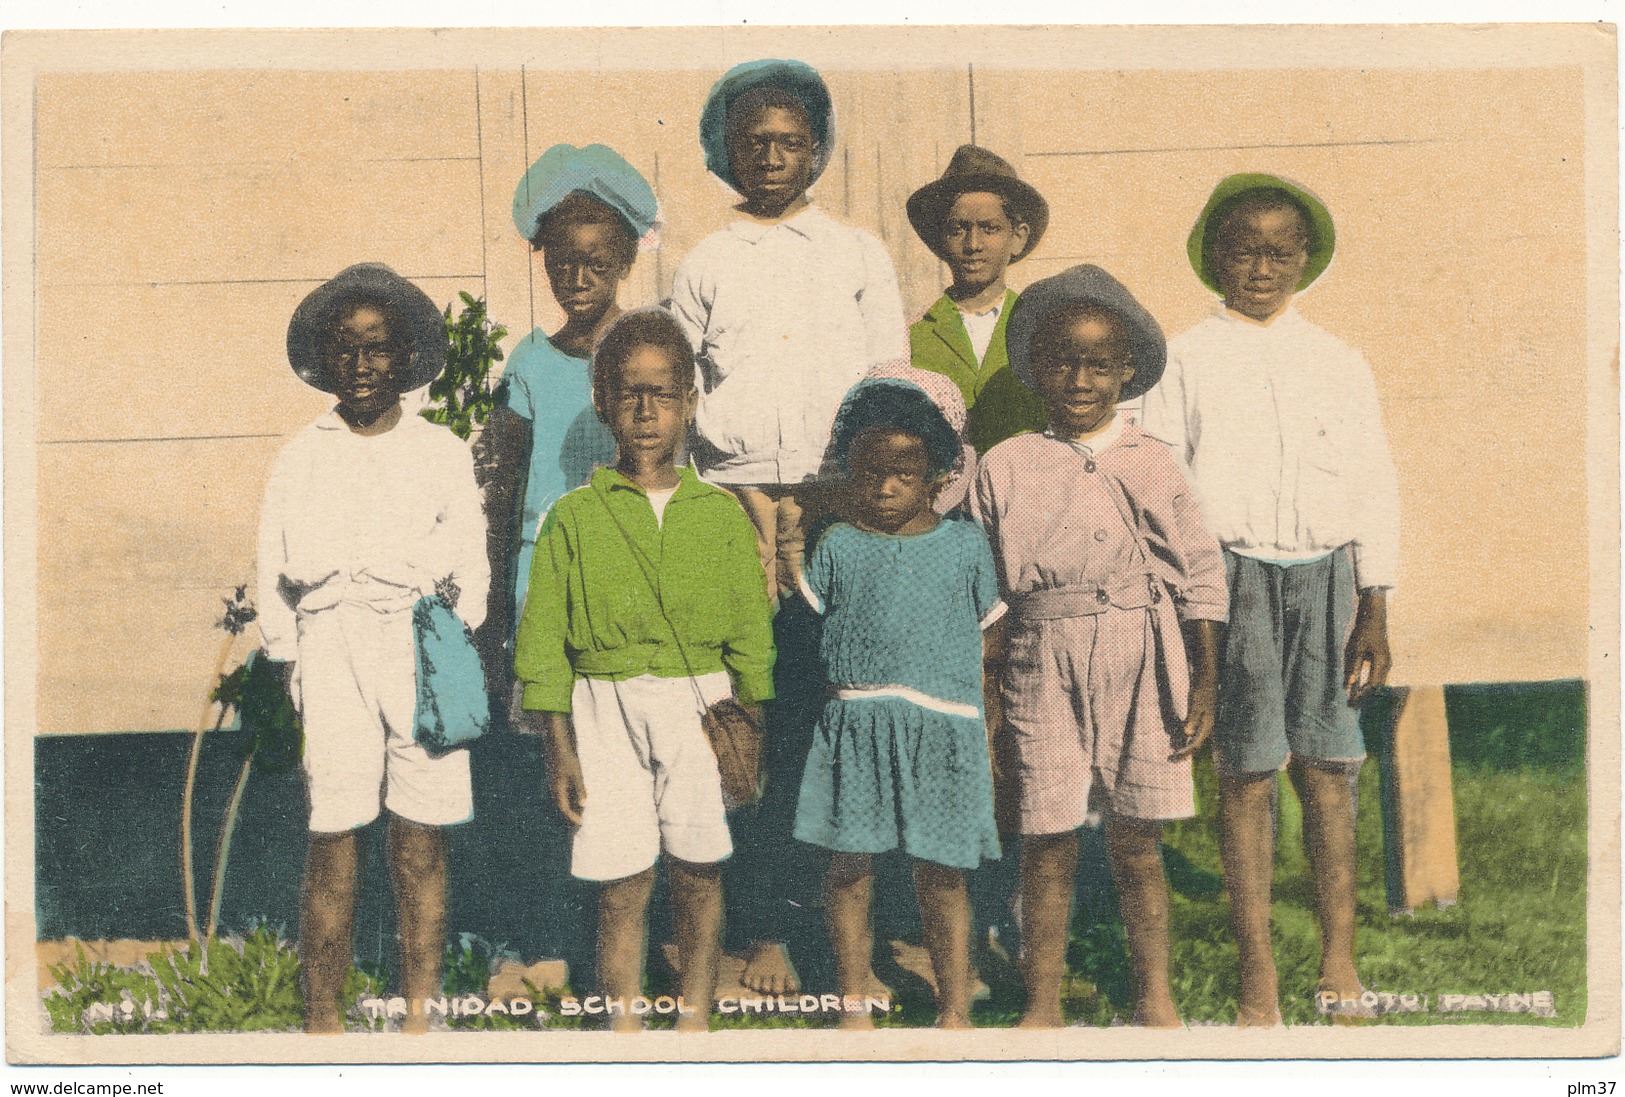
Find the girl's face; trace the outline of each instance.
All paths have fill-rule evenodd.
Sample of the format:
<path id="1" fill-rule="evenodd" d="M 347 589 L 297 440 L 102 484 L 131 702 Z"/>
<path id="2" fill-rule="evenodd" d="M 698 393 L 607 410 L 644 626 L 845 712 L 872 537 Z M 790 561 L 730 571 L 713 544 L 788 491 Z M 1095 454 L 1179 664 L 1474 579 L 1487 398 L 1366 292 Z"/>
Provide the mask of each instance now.
<path id="1" fill-rule="evenodd" d="M 564 227 L 543 251 L 543 265 L 554 297 L 569 319 L 578 322 L 594 322 L 615 303 L 619 284 L 628 275 L 629 267 L 624 261 L 624 234 L 615 226 L 599 223 L 575 223 Z"/>
<path id="2" fill-rule="evenodd" d="M 929 531 L 937 521 L 931 505 L 942 479 L 931 474 L 926 447 L 919 437 L 901 430 L 879 427 L 862 432 L 852 443 L 848 455 L 850 501 L 854 522 L 860 529 L 889 534 L 911 534 Z"/>
<path id="3" fill-rule="evenodd" d="M 335 383 L 334 392 L 341 409 L 354 419 L 369 421 L 396 403 L 400 395 L 401 374 L 407 364 L 409 355 L 393 336 L 388 317 L 379 309 L 370 305 L 352 305 L 339 315 L 322 347 L 324 363 Z"/>
<path id="4" fill-rule="evenodd" d="M 1077 438 L 1092 434 L 1110 423 L 1123 386 L 1133 376 L 1127 332 L 1121 320 L 1108 310 L 1091 308 L 1067 314 L 1053 323 L 1045 323 L 1034 336 L 1034 383 L 1047 408 L 1051 429 L 1062 438 Z"/>

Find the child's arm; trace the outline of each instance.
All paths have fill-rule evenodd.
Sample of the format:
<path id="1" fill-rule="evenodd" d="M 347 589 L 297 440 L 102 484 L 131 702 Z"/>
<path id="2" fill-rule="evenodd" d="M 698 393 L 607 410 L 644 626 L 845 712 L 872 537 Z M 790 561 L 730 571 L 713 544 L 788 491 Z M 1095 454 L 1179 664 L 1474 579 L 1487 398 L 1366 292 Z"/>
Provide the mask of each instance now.
<path id="1" fill-rule="evenodd" d="M 470 630 L 479 629 L 486 617 L 491 575 L 487 551 L 487 523 L 475 475 L 471 451 L 463 446 L 458 452 L 459 461 L 448 483 L 448 499 L 444 520 L 434 535 L 446 540 L 444 556 L 439 557 L 447 562 L 447 577 L 456 591 L 456 611 Z"/>
<path id="2" fill-rule="evenodd" d="M 486 621 L 482 631 L 482 653 L 493 667 L 499 659 L 513 628 L 513 599 L 517 578 L 515 567 L 520 542 L 533 432 L 531 422 L 508 407 L 500 406 L 492 412 L 485 436 L 491 452 L 493 471 L 487 490 L 487 512 L 489 516 L 488 559 L 492 578 Z"/>
<path id="3" fill-rule="evenodd" d="M 1190 682 L 1187 714 L 1183 729 L 1183 746 L 1169 757 L 1171 762 L 1192 756 L 1211 736 L 1215 721 L 1218 687 L 1218 654 L 1225 625 L 1217 621 L 1197 619 L 1183 621 L 1182 626 L 1190 669 Z"/>
<path id="4" fill-rule="evenodd" d="M 580 826 L 586 799 L 586 791 L 575 743 L 572 721 L 567 713 L 525 710 L 522 714 L 523 731 L 543 735 L 546 765 L 551 792 L 560 812 L 571 825 Z"/>
<path id="5" fill-rule="evenodd" d="M 909 360 L 908 324 L 904 314 L 895 268 L 883 245 L 871 235 L 862 233 L 865 284 L 858 295 L 858 308 L 864 324 L 868 368 L 892 362 Z"/>
<path id="6" fill-rule="evenodd" d="M 1385 685 L 1392 663 L 1386 620 L 1386 590 L 1382 588 L 1368 588 L 1360 592 L 1355 620 L 1345 651 L 1345 674 L 1349 705 L 1356 706 L 1363 702 L 1370 692 Z"/>
<path id="7" fill-rule="evenodd" d="M 289 590 L 284 581 L 287 553 L 285 534 L 287 518 L 284 456 L 277 460 L 268 482 L 262 506 L 257 545 L 257 583 L 256 614 L 266 658 L 290 664 L 297 658 L 297 627 L 295 610 L 287 598 Z"/>
<path id="8" fill-rule="evenodd" d="M 522 706 L 527 714 L 570 713 L 575 677 L 567 650 L 569 600 L 568 577 L 573 553 L 568 516 L 570 495 L 555 505 L 544 522 L 532 560 L 528 594 L 515 639 L 514 670 L 523 687 Z"/>
<path id="9" fill-rule="evenodd" d="M 716 551 L 719 578 L 725 585 L 721 589 L 730 592 L 735 607 L 733 633 L 723 644 L 723 662 L 730 674 L 737 700 L 759 721 L 758 703 L 774 698 L 773 668 L 776 657 L 772 624 L 772 609 L 767 597 L 754 526 L 741 508 L 735 502 L 730 510 L 722 509 L 726 520 L 718 524 Z"/>

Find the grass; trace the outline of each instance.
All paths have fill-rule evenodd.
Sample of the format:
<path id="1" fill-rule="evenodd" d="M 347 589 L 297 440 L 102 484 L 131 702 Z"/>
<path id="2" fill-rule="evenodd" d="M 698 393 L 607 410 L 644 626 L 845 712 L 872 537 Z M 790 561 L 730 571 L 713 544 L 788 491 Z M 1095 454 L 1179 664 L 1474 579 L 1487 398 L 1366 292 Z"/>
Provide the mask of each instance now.
<path id="1" fill-rule="evenodd" d="M 1489 1023 L 1577 1027 L 1586 1016 L 1586 795 L 1583 768 L 1571 764 L 1511 769 L 1465 763 L 1454 768 L 1462 893 L 1457 906 L 1391 919 L 1384 889 L 1377 767 L 1369 764 L 1361 775 L 1359 820 L 1358 965 L 1368 988 L 1406 994 L 1553 992 L 1556 1017 L 1484 1013 L 1393 1013 L 1374 1023 L 1395 1025 Z M 302 1020 L 296 953 L 277 931 L 261 925 L 241 938 L 213 941 L 205 970 L 196 946 L 154 954 L 132 969 L 80 960 L 52 967 L 58 986 L 43 997 L 53 1031 L 80 1033 L 294 1030 Z M 1212 820 L 1216 786 L 1210 765 L 1197 768 L 1198 818 L 1168 828 L 1165 858 L 1172 891 L 1172 972 L 1175 999 L 1187 1022 L 1230 1023 L 1237 993 L 1236 953 L 1229 929 Z M 1073 975 L 1064 1009 L 1072 1022 L 1103 1027 L 1127 1019 L 1132 1010 L 1130 973 L 1124 935 L 1101 863 L 1086 871 L 1068 954 Z M 1310 880 L 1290 799 L 1284 796 L 1275 893 L 1275 947 L 1286 1023 L 1321 1023 L 1309 996 L 1315 986 L 1318 943 Z M 492 966 L 505 956 L 503 949 L 466 934 L 447 951 L 444 992 L 482 994 Z M 449 1027 L 477 1029 L 593 1028 L 593 1019 L 559 1017 L 560 993 L 530 990 L 537 1014 L 453 1019 Z M 929 994 L 917 982 L 897 981 L 893 1013 L 878 1023 L 906 1027 L 930 1024 L 935 1016 Z M 1022 1004 L 1019 983 L 993 978 L 993 994 L 972 1009 L 978 1025 L 1014 1024 Z M 713 1018 L 713 1029 L 829 1027 L 835 1019 L 737 1015 Z M 344 1000 L 382 996 L 392 978 L 381 966 L 364 962 L 349 974 Z M 356 1005 L 348 1019 L 356 1032 L 384 1027 Z M 670 992 L 669 976 L 651 964 L 650 995 Z"/>

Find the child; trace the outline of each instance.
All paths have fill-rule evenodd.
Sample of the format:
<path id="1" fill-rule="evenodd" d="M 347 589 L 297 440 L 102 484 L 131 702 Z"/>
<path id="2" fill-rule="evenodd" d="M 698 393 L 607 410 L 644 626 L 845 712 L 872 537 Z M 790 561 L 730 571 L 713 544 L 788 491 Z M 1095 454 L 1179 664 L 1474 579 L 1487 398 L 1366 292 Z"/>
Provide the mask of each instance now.
<path id="1" fill-rule="evenodd" d="M 1050 218 L 1047 203 L 1035 188 L 1019 179 L 1011 165 L 995 154 L 972 144 L 958 148 L 942 176 L 913 193 L 906 204 L 909 220 L 923 241 L 949 267 L 953 280 L 945 294 L 909 329 L 912 364 L 944 374 L 958 384 L 969 413 L 969 439 L 978 455 L 1017 433 L 1042 430 L 1045 424 L 1043 403 L 1009 372 L 1005 338 L 1008 315 L 1017 295 L 1005 287 L 1006 268 L 1029 254 L 1041 240 Z"/>
<path id="2" fill-rule="evenodd" d="M 692 454 L 703 476 L 734 491 L 755 523 L 771 592 L 795 592 L 806 529 L 829 508 L 826 459 L 830 428 L 842 397 L 873 365 L 906 357 L 905 324 L 894 269 L 881 243 L 868 233 L 836 221 L 811 202 L 806 192 L 828 163 L 834 136 L 829 91 L 816 71 L 798 61 L 761 60 L 734 67 L 713 87 L 702 114 L 701 133 L 708 168 L 741 195 L 741 219 L 703 241 L 683 260 L 674 278 L 670 305 L 697 348 L 701 388 Z"/>
<path id="3" fill-rule="evenodd" d="M 572 874 L 601 882 L 598 943 L 600 984 L 606 997 L 628 1003 L 641 992 L 647 909 L 659 853 L 667 854 L 677 941 L 682 959 L 680 1029 L 705 1031 L 715 979 L 723 905 L 718 863 L 732 852 L 716 759 L 700 723 L 704 711 L 734 694 L 750 707 L 772 696 L 772 627 L 750 524 L 734 499 L 673 462 L 694 414 L 693 354 L 682 329 L 668 313 L 652 309 L 628 313 L 611 326 L 595 351 L 593 402 L 619 447 L 615 466 L 594 471 L 589 485 L 567 493 L 553 506 L 542 528 L 515 646 L 526 729 L 544 733 L 551 789 L 560 810 L 573 827 Z M 642 1019 L 622 1011 L 612 1015 L 613 1028 L 637 1029 Z"/>
<path id="4" fill-rule="evenodd" d="M 1165 364 L 1161 329 L 1124 287 L 1099 267 L 1079 266 L 1028 287 L 1015 306 L 1010 325 L 1011 367 L 1045 402 L 1050 428 L 1046 433 L 1020 435 L 993 448 L 980 463 L 974 503 L 993 543 L 1002 591 L 1011 609 L 1004 651 L 990 661 L 989 675 L 1002 676 L 1003 717 L 1019 785 L 1026 1028 L 1061 1025 L 1059 997 L 1078 850 L 1077 826 L 1103 812 L 1108 857 L 1128 938 L 1136 983 L 1135 1024 L 1179 1026 L 1168 978 L 1168 897 L 1159 850 L 1161 822 L 1195 813 L 1189 758 L 1210 734 L 1214 711 L 1217 645 L 1226 606 L 1219 549 L 1204 528 L 1192 494 L 1167 449 L 1146 436 L 1114 407 L 1154 386 Z"/>
<path id="5" fill-rule="evenodd" d="M 969 909 L 963 872 L 999 855 L 981 697 L 981 630 L 1003 613 L 987 539 L 973 523 L 938 519 L 932 497 L 959 458 L 959 437 L 921 388 L 905 381 L 874 379 L 853 388 L 835 422 L 833 450 L 848 475 L 851 522 L 832 525 L 808 560 L 802 586 L 806 601 L 825 618 L 821 648 L 832 686 L 806 763 L 794 836 L 833 851 L 826 879 L 826 913 L 842 996 L 862 996 L 871 984 L 871 855 L 901 847 L 914 861 L 915 886 L 938 989 L 938 1026 L 968 1029 Z M 867 1013 L 842 1017 L 849 1026 L 870 1027 Z"/>
<path id="6" fill-rule="evenodd" d="M 338 398 L 336 408 L 293 437 L 277 457 L 266 491 L 259 535 L 259 622 L 269 659 L 284 661 L 293 699 L 303 716 L 310 819 L 299 928 L 306 1031 L 342 1032 L 339 994 L 350 965 L 357 864 L 357 830 L 377 817 L 382 784 L 401 948 L 402 993 L 412 1005 L 406 1028 L 426 1029 L 420 1002 L 439 993 L 444 934 L 446 867 L 443 827 L 470 819 L 473 810 L 467 750 L 432 757 L 412 739 L 417 684 L 413 608 L 420 597 L 446 593 L 470 628 L 484 619 L 488 580 L 484 523 L 469 449 L 446 429 L 402 412 L 401 394 L 428 384 L 443 367 L 447 344 L 441 312 L 423 292 L 378 263 L 348 267 L 307 296 L 291 318 L 287 342 L 289 362 L 303 381 Z"/>
<path id="7" fill-rule="evenodd" d="M 1333 225 L 1325 206 L 1307 190 L 1274 176 L 1250 173 L 1227 178 L 1214 190 L 1189 237 L 1188 256 L 1202 282 L 1223 296 L 1223 309 L 1172 342 L 1167 376 L 1145 401 L 1146 431 L 1168 443 L 1191 470 L 1210 529 L 1224 547 L 1232 616 L 1221 667 L 1223 690 L 1215 731 L 1221 849 L 1242 973 L 1238 1025 L 1279 1023 L 1277 978 L 1270 945 L 1270 893 L 1274 862 L 1271 798 L 1275 773 L 1285 764 L 1300 800 L 1321 928 L 1320 990 L 1351 1001 L 1363 992 L 1354 968 L 1355 860 L 1353 787 L 1364 752 L 1354 708 L 1385 682 L 1391 661 L 1386 625 L 1386 594 L 1398 573 L 1398 487 L 1370 367 L 1356 350 L 1297 314 L 1291 299 L 1323 273 L 1334 253 Z"/>
<path id="8" fill-rule="evenodd" d="M 807 197 L 833 152 L 833 113 L 828 88 L 815 70 L 800 61 L 760 60 L 735 66 L 712 87 L 700 120 L 706 167 L 740 195 L 739 219 L 701 242 L 680 264 L 669 304 L 697 349 L 700 394 L 690 456 L 703 477 L 734 492 L 754 523 L 766 586 L 773 598 L 795 594 L 808 532 L 832 509 L 827 452 L 834 415 L 845 393 L 874 365 L 907 358 L 906 326 L 893 266 L 882 244 L 868 233 L 834 220 Z M 801 720 L 794 700 L 771 713 L 768 789 L 738 866 L 751 881 L 734 891 L 744 905 L 729 920 L 748 945 L 742 984 L 759 993 L 791 993 L 800 987 L 781 937 L 797 917 L 796 886 L 808 873 L 784 868 L 795 855 L 789 830 L 810 720 Z M 811 624 L 793 610 L 775 624 L 780 648 L 787 653 L 781 679 L 812 679 L 813 668 L 796 666 Z"/>
<path id="9" fill-rule="evenodd" d="M 503 374 L 502 405 L 491 417 L 490 435 L 497 467 L 491 486 L 493 592 L 489 632 L 493 645 L 507 645 L 524 600 L 540 520 L 561 494 L 585 484 L 593 469 L 614 461 L 614 441 L 592 410 L 589 361 L 593 345 L 622 311 L 616 296 L 636 257 L 640 241 L 654 230 L 658 213 L 655 196 L 644 178 L 614 151 L 600 144 L 579 148 L 564 143 L 548 149 L 528 170 L 515 191 L 512 217 L 521 237 L 528 241 L 566 318 L 562 327 L 551 336 L 538 327 L 516 345 Z"/>

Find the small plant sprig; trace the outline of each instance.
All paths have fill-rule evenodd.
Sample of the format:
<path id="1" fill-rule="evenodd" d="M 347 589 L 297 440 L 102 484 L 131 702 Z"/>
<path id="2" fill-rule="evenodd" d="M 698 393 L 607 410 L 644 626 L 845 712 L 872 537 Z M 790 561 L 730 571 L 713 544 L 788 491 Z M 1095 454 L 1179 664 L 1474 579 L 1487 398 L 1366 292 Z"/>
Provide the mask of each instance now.
<path id="1" fill-rule="evenodd" d="M 463 310 L 454 318 L 452 304 L 447 305 L 444 315 L 449 344 L 445 369 L 429 386 L 430 405 L 420 413 L 429 421 L 445 425 L 465 441 L 470 439 L 476 426 L 483 426 L 497 403 L 497 388 L 491 377 L 493 365 L 505 357 L 498 343 L 508 335 L 506 328 L 489 320 L 484 300 L 460 291 Z"/>

